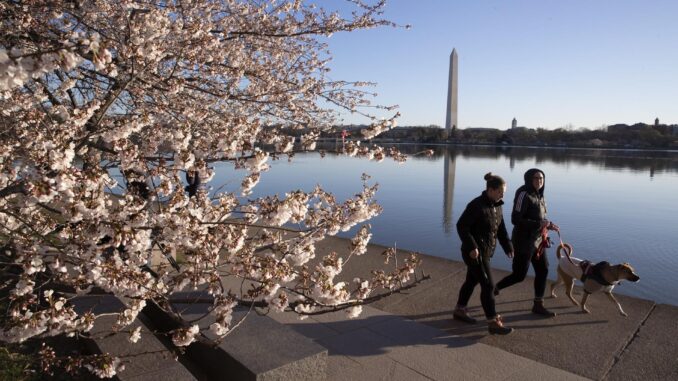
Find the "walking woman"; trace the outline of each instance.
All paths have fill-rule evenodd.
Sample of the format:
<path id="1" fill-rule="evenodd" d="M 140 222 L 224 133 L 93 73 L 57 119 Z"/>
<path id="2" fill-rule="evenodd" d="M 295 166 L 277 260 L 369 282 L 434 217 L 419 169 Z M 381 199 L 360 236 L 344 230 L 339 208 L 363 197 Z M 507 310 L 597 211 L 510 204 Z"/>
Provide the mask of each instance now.
<path id="1" fill-rule="evenodd" d="M 485 175 L 486 189 L 483 193 L 469 203 L 456 224 L 457 230 L 462 242 L 461 250 L 463 260 L 467 267 L 466 279 L 460 290 L 457 304 L 453 313 L 453 318 L 469 323 L 476 323 L 475 319 L 468 315 L 467 305 L 476 285 L 481 284 L 481 302 L 488 324 L 489 333 L 505 335 L 511 333 L 513 329 L 504 326 L 500 316 L 496 313 L 493 290 L 494 286 L 490 269 L 490 260 L 494 253 L 497 238 L 508 257 L 513 257 L 513 248 L 504 223 L 502 208 L 502 199 L 506 190 L 506 183 L 501 177 L 494 175 L 490 172 Z"/>
<path id="2" fill-rule="evenodd" d="M 545 250 L 548 245 L 547 230 L 558 230 L 558 226 L 546 219 L 546 202 L 544 196 L 545 177 L 544 172 L 536 168 L 527 170 L 524 176 L 525 184 L 518 188 L 516 192 L 511 217 L 512 222 L 514 226 L 512 234 L 512 242 L 516 250 L 512 265 L 512 273 L 498 282 L 494 294 L 498 295 L 500 290 L 523 281 L 525 278 L 531 262 L 535 272 L 534 288 L 535 296 L 532 312 L 545 317 L 555 317 L 555 313 L 548 310 L 544 307 L 543 300 L 548 274 L 548 262 Z"/>

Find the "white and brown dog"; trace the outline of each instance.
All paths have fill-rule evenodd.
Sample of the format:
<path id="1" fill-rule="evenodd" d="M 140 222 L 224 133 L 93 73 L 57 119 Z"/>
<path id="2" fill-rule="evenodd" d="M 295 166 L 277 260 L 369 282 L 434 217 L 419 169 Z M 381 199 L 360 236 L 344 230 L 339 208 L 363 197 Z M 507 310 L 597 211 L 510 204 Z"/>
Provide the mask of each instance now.
<path id="1" fill-rule="evenodd" d="M 591 313 L 586 306 L 587 299 L 590 294 L 597 291 L 603 291 L 607 296 L 617 307 L 620 314 L 627 317 L 620 304 L 612 294 L 613 287 L 623 280 L 628 280 L 634 282 L 639 281 L 639 277 L 628 263 L 624 263 L 616 265 L 611 265 L 607 262 L 602 262 L 595 264 L 571 256 L 572 250 L 572 246 L 568 244 L 562 244 L 557 248 L 558 266 L 557 270 L 558 274 L 558 280 L 551 284 L 551 297 L 556 297 L 555 288 L 559 285 L 564 283 L 566 294 L 573 304 L 581 307 L 584 312 Z M 575 278 L 581 280 L 584 284 L 584 294 L 580 304 L 573 298 L 572 293 Z M 565 250 L 565 255 L 561 255 L 561 250 Z"/>

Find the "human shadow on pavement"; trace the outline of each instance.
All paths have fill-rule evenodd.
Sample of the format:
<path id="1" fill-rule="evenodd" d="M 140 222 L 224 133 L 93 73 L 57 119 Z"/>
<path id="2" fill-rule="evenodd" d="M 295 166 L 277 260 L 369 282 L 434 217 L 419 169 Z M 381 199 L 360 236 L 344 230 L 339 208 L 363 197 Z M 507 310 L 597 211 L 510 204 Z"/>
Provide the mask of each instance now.
<path id="1" fill-rule="evenodd" d="M 286 325 L 299 333 L 312 339 L 329 350 L 330 355 L 363 356 L 380 355 L 397 351 L 401 348 L 423 348 L 430 346 L 449 348 L 457 348 L 466 347 L 474 344 L 475 342 L 449 334 L 441 330 L 399 316 L 387 314 L 377 315 L 354 319 L 333 319 L 337 317 L 318 316 L 321 321 L 311 318 L 301 321 L 286 321 Z"/>
<path id="2" fill-rule="evenodd" d="M 454 320 L 452 317 L 453 310 L 439 311 L 431 313 L 412 315 L 407 317 L 420 323 L 428 325 L 454 335 L 462 336 L 468 340 L 477 341 L 488 335 L 486 322 L 480 307 L 473 306 L 469 308 L 470 314 L 478 320 L 475 324 L 471 324 Z M 609 320 L 563 321 L 555 319 L 541 317 L 530 312 L 529 309 L 521 308 L 507 311 L 502 311 L 503 321 L 509 326 L 517 323 L 521 323 L 517 329 L 553 328 L 557 327 L 591 325 L 608 323 Z M 571 315 L 584 315 L 579 311 L 571 311 L 561 312 L 560 310 L 565 309 L 570 307 L 556 306 L 551 309 L 558 311 L 558 315 L 562 316 Z"/>

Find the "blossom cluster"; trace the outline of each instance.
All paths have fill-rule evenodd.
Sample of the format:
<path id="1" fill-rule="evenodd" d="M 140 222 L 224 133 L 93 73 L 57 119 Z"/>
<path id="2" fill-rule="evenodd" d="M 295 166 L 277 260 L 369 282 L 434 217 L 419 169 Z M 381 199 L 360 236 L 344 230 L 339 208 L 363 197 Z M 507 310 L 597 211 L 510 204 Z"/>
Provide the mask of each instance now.
<path id="1" fill-rule="evenodd" d="M 33 308 L 37 303 L 36 298 L 32 293 L 19 297 L 13 296 L 13 303 L 10 312 L 11 327 L 0 332 L 0 340 L 7 342 L 22 342 L 29 338 L 39 335 L 53 336 L 61 334 L 73 335 L 77 332 L 87 332 L 93 328 L 95 316 L 91 313 L 79 315 L 74 311 L 73 307 L 67 304 L 67 300 L 62 297 L 53 297 L 53 290 L 46 290 L 43 294 L 43 298 L 47 303 L 47 307 L 34 312 Z"/>
<path id="2" fill-rule="evenodd" d="M 111 378 L 125 369 L 125 366 L 120 358 L 112 356 L 108 354 L 99 354 L 84 356 L 74 356 L 58 357 L 54 349 L 48 346 L 43 343 L 43 345 L 39 352 L 42 371 L 53 376 L 55 370 L 65 370 L 70 373 L 76 373 L 81 369 L 86 369 L 95 375 L 101 378 Z"/>

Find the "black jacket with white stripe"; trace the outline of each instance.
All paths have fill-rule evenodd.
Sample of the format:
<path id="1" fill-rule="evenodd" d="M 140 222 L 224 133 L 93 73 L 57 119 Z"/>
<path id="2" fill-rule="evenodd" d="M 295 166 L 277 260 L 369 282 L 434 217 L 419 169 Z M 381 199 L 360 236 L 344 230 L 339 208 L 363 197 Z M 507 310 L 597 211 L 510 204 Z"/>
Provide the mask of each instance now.
<path id="1" fill-rule="evenodd" d="M 516 251 L 532 251 L 536 249 L 541 242 L 541 225 L 542 221 L 546 220 L 546 202 L 543 194 L 545 186 L 537 191 L 532 184 L 532 179 L 535 174 L 540 172 L 545 176 L 541 170 L 534 168 L 527 171 L 524 176 L 525 184 L 518 188 L 515 195 L 513 207 L 511 215 L 511 221 L 514 226 L 511 239 L 514 247 Z"/>

